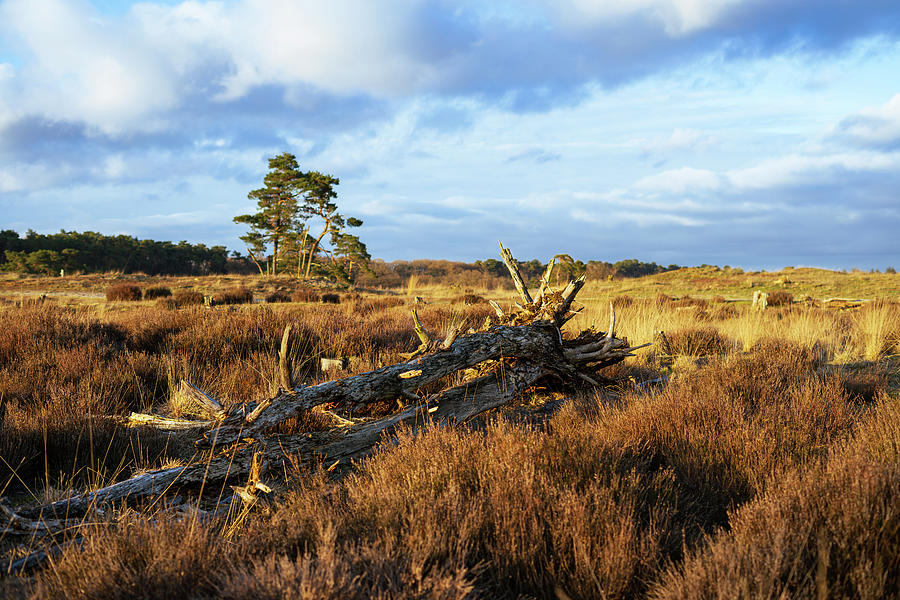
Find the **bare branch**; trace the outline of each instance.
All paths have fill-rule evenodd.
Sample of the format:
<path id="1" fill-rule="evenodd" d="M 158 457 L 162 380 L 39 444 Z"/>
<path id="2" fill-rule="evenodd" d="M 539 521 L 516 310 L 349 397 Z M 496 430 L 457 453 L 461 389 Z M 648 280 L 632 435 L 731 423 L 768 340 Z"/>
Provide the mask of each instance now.
<path id="1" fill-rule="evenodd" d="M 413 310 L 412 313 L 415 326 L 415 331 L 422 345 L 429 345 L 432 341 L 430 334 L 425 329 L 420 321 L 416 310 Z"/>
<path id="2" fill-rule="evenodd" d="M 182 380 L 181 388 L 183 393 L 190 398 L 207 413 L 214 418 L 222 418 L 225 414 L 223 406 L 216 400 L 186 380 Z"/>
<path id="3" fill-rule="evenodd" d="M 609 303 L 610 313 L 610 319 L 609 326 L 606 337 L 611 340 L 614 336 L 615 326 L 615 314 L 613 304 L 612 302 Z"/>
<path id="4" fill-rule="evenodd" d="M 513 257 L 510 251 L 502 246 L 500 242 L 501 254 L 504 262 L 512 278 L 516 288 L 525 305 L 532 304 L 533 300 L 528 291 L 524 281 Z"/>
<path id="5" fill-rule="evenodd" d="M 286 390 L 293 389 L 294 385 L 292 373 L 292 365 L 288 355 L 289 339 L 292 326 L 288 323 L 284 329 L 280 347 L 278 367 L 279 371 L 279 383 L 282 388 Z"/>

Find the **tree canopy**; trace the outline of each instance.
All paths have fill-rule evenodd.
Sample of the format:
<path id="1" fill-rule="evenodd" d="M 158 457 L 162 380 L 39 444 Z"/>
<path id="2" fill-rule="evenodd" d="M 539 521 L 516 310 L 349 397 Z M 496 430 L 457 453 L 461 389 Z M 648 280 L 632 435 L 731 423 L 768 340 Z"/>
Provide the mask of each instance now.
<path id="1" fill-rule="evenodd" d="M 338 178 L 316 171 L 302 172 L 294 155 L 285 152 L 269 160 L 269 172 L 264 179 L 264 187 L 251 191 L 247 197 L 257 200 L 257 212 L 235 216 L 234 222 L 250 225 L 250 231 L 240 238 L 245 243 L 261 274 L 273 274 L 295 268 L 298 276 L 327 273 L 342 279 L 349 279 L 352 275 L 352 268 L 355 263 L 366 268 L 371 257 L 358 237 L 345 232 L 345 228 L 362 226 L 362 220 L 338 212 L 336 187 L 340 182 Z M 267 253 L 272 248 L 271 259 Z M 327 237 L 328 247 L 323 246 Z"/>

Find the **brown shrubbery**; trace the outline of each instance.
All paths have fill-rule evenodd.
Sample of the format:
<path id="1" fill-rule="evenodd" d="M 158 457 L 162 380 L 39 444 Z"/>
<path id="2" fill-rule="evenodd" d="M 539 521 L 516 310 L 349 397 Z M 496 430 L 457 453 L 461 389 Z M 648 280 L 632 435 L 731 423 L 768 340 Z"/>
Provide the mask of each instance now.
<path id="1" fill-rule="evenodd" d="M 793 296 L 791 293 L 784 291 L 777 291 L 768 293 L 767 301 L 767 305 L 772 307 L 785 306 L 790 306 L 793 302 Z"/>
<path id="2" fill-rule="evenodd" d="M 815 360 L 795 345 L 766 341 L 748 357 L 728 357 L 654 395 L 631 392 L 615 407 L 584 400 L 582 411 L 569 404 L 542 429 L 499 421 L 477 430 L 439 430 L 384 446 L 363 468 L 340 483 L 330 483 L 323 472 L 303 473 L 273 511 L 252 517 L 235 540 L 226 544 L 215 527 L 170 520 L 96 532 L 82 548 L 68 551 L 37 582 L 44 597 L 95 597 L 125 594 L 138 588 L 150 599 L 181 593 L 271 598 L 303 593 L 329 597 L 530 597 L 740 597 L 741 589 L 784 591 L 787 597 L 810 597 L 823 561 L 830 561 L 820 577 L 832 594 L 883 598 L 897 574 L 898 489 L 897 422 L 890 426 L 874 414 L 852 443 L 878 452 L 851 454 L 845 467 L 828 453 L 852 438 L 859 413 L 834 378 L 815 375 Z M 879 568 L 869 557 L 884 558 Z"/>
<path id="3" fill-rule="evenodd" d="M 692 552 L 683 565 L 670 568 L 651 595 L 657 598 L 730 598 L 745 597 L 768 598 L 888 598 L 894 596 L 900 575 L 900 460 L 900 404 L 894 399 L 881 406 L 863 426 L 852 443 L 821 466 L 815 466 L 806 472 L 792 472 L 761 497 L 737 512 L 731 520 L 731 530 L 719 534 L 709 545 Z"/>
<path id="4" fill-rule="evenodd" d="M 179 290 L 174 293 L 173 298 L 178 307 L 187 306 L 202 305 L 204 302 L 204 296 L 200 291 L 186 290 Z"/>
<path id="5" fill-rule="evenodd" d="M 271 292 L 265 296 L 265 303 L 283 303 L 292 301 L 292 296 L 288 292 L 277 290 Z"/>
<path id="6" fill-rule="evenodd" d="M 727 340 L 712 327 L 694 328 L 675 331 L 667 334 L 672 355 L 704 356 L 725 354 L 728 347 Z"/>
<path id="7" fill-rule="evenodd" d="M 238 287 L 214 294 L 212 299 L 214 304 L 219 305 L 246 304 L 253 302 L 253 295 L 252 291 L 244 287 Z"/>
<path id="8" fill-rule="evenodd" d="M 140 301 L 142 297 L 141 287 L 133 284 L 118 284 L 108 287 L 105 294 L 107 301 Z"/>
<path id="9" fill-rule="evenodd" d="M 307 288 L 300 288 L 295 290 L 291 296 L 291 300 L 294 302 L 319 302 L 319 294 L 314 290 Z"/>
<path id="10" fill-rule="evenodd" d="M 620 329 L 631 325 L 628 316 L 663 312 L 671 345 L 680 353 L 706 356 L 701 366 L 652 388 L 624 380 L 616 392 L 572 393 L 557 414 L 531 425 L 518 420 L 519 408 L 463 428 L 399 436 L 338 483 L 321 468 L 296 468 L 272 509 L 256 510 L 243 522 L 193 514 L 129 516 L 77 530 L 83 542 L 64 551 L 26 590 L 37 598 L 301 597 L 370 598 L 569 597 L 573 598 L 890 597 L 900 572 L 900 402 L 895 394 L 896 376 L 884 361 L 850 369 L 823 364 L 825 354 L 813 347 L 758 335 L 748 353 L 731 353 L 724 322 L 695 327 L 696 309 L 655 308 L 656 299 L 619 302 Z M 142 305 L 100 315 L 49 306 L 0 311 L 0 455 L 39 496 L 46 480 L 53 487 L 95 485 L 194 451 L 166 435 L 121 428 L 102 416 L 170 407 L 179 381 L 184 377 L 226 403 L 263 397 L 275 390 L 276 347 L 285 324 L 294 326 L 291 352 L 298 381 L 315 383 L 319 356 L 357 356 L 353 369 L 364 371 L 394 360 L 419 344 L 401 297 L 357 297 L 337 305 L 254 306 L 244 310 L 160 310 Z M 865 311 L 822 320 L 851 348 L 895 339 L 897 306 L 874 304 Z M 460 314 L 459 307 L 429 305 L 418 308 L 424 327 L 439 337 Z M 747 311 L 749 323 L 788 328 L 799 316 L 792 311 Z M 482 304 L 465 310 L 471 323 L 482 322 L 492 309 Z M 24 496 L 24 486 L 13 482 L 5 494 Z M 649 360 L 638 379 L 658 376 Z M 524 402 L 539 404 L 541 391 L 527 394 Z M 809 328 L 827 316 L 810 312 Z M 3 465 L 2 483 L 15 476 Z M 709 306 L 710 314 L 733 306 Z"/>
<path id="11" fill-rule="evenodd" d="M 340 299 L 340 295 L 336 293 L 323 293 L 320 298 L 321 302 L 327 304 L 339 304 L 341 300 Z"/>
<path id="12" fill-rule="evenodd" d="M 148 300 L 162 298 L 173 296 L 171 291 L 168 287 L 158 286 L 146 288 L 143 292 L 143 296 L 145 300 Z"/>

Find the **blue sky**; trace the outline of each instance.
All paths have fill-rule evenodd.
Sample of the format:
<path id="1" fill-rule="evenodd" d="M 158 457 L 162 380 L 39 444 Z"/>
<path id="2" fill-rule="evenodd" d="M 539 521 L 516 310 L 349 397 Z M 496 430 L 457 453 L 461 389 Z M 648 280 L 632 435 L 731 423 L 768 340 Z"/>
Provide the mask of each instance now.
<path id="1" fill-rule="evenodd" d="M 53 232 L 63 228 L 226 245 L 242 250 L 233 216 L 254 209 L 246 193 L 262 183 L 268 157 L 286 151 L 296 154 L 303 168 L 339 176 L 339 202 L 345 213 L 365 220 L 359 234 L 374 256 L 390 260 L 420 258 L 471 260 L 496 256 L 498 238 L 523 258 L 547 258 L 561 251 L 586 260 L 637 258 L 667 264 L 714 264 L 761 268 L 804 265 L 837 268 L 900 266 L 900 4 L 894 0 L 521 0 L 506 2 L 425 0 L 156 2 L 49 0 L 0 0 L 0 228 Z"/>

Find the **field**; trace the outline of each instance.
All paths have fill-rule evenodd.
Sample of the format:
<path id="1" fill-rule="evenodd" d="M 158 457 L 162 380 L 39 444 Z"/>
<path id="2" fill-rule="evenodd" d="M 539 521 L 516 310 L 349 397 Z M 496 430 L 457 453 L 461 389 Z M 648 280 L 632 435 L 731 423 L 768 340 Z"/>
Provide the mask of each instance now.
<path id="1" fill-rule="evenodd" d="M 42 598 L 734 598 L 896 598 L 900 561 L 900 275 L 794 269 L 764 274 L 702 266 L 636 279 L 589 282 L 578 298 L 584 308 L 564 329 L 606 328 L 610 302 L 616 309 L 617 334 L 635 345 L 654 343 L 603 373 L 615 382 L 601 388 L 537 386 L 508 405 L 458 427 L 400 434 L 340 478 L 325 465 L 284 468 L 275 499 L 247 511 L 221 510 L 188 496 L 90 512 L 78 526 L 44 536 L 0 535 L 4 564 L 39 548 L 58 547 L 41 568 L 0 578 L 0 595 Z M 408 282 L 403 288 L 360 290 L 321 288 L 302 299 L 296 280 L 249 277 L 158 278 L 115 275 L 50 278 L 3 275 L 0 279 L 0 474 L 4 508 L 43 504 L 151 470 L 192 461 L 194 449 L 185 436 L 122 424 L 130 411 L 192 417 L 179 383 L 186 379 L 227 405 L 274 395 L 279 387 L 277 353 L 282 331 L 290 323 L 295 334 L 290 349 L 297 379 L 307 385 L 396 363 L 418 345 L 410 310 L 416 306 L 425 328 L 440 335 L 461 322 L 480 323 L 494 311 L 480 299 L 492 299 L 509 312 L 516 295 L 511 286 L 488 289 Z M 109 287 L 130 283 L 220 298 L 213 306 L 180 304 L 166 296 L 142 301 L 107 301 Z M 308 300 L 225 304 L 240 287 L 257 298 Z M 348 371 L 321 372 L 319 358 L 350 357 Z M 754 291 L 770 292 L 770 306 L 763 310 L 749 303 Z M 338 303 L 317 302 L 326 294 L 337 295 Z"/>

